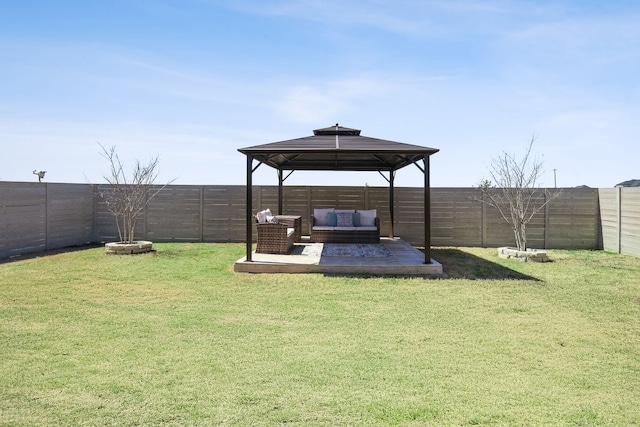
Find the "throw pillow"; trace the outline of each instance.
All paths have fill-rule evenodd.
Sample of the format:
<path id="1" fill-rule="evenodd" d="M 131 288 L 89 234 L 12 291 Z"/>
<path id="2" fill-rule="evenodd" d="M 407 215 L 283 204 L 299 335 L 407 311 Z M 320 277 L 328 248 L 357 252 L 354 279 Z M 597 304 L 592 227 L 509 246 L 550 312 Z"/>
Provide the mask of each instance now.
<path id="1" fill-rule="evenodd" d="M 266 209 L 257 213 L 256 216 L 258 223 L 263 224 L 268 222 L 273 216 L 270 210 L 271 209 Z"/>
<path id="2" fill-rule="evenodd" d="M 361 225 L 361 217 L 359 212 L 355 212 L 352 216 L 353 226 L 358 227 L 362 226 Z"/>
<path id="3" fill-rule="evenodd" d="M 274 217 L 270 209 L 268 208 L 264 211 L 265 213 L 265 218 L 267 223 L 271 223 L 274 218 Z"/>
<path id="4" fill-rule="evenodd" d="M 333 226 L 333 227 L 337 226 L 337 216 L 335 212 L 329 212 L 327 215 L 327 226 Z"/>
<path id="5" fill-rule="evenodd" d="M 340 227 L 353 227 L 353 214 L 351 213 L 338 213 L 336 214 L 337 218 L 337 226 Z"/>
<path id="6" fill-rule="evenodd" d="M 375 219 L 377 216 L 377 211 L 376 209 L 372 209 L 370 210 L 359 210 L 361 221 L 361 226 L 375 226 Z"/>

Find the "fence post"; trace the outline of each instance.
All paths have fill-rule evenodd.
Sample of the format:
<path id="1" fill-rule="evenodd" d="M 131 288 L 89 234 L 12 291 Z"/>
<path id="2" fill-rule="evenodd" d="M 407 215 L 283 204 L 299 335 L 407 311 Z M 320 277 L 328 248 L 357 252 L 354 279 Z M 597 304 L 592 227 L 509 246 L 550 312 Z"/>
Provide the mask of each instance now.
<path id="1" fill-rule="evenodd" d="M 97 217 L 98 207 L 98 194 L 97 187 L 91 184 L 92 192 L 92 203 L 93 207 L 92 212 L 92 242 L 98 242 L 98 235 L 97 231 L 98 225 Z"/>
<path id="2" fill-rule="evenodd" d="M 49 193 L 48 188 L 49 190 L 49 184 L 45 182 L 45 195 L 44 193 L 45 199 L 44 207 L 45 211 L 45 250 L 49 251 L 49 237 L 50 231 L 49 214 L 48 216 L 49 210 Z"/>
<path id="3" fill-rule="evenodd" d="M 369 209 L 369 187 L 366 183 L 365 185 L 364 190 L 364 209 Z"/>
<path id="4" fill-rule="evenodd" d="M 621 243 L 622 233 L 622 187 L 618 186 L 620 187 L 616 187 L 616 226 L 617 228 L 616 233 L 617 245 L 616 243 L 618 253 L 622 253 L 622 247 Z"/>
<path id="5" fill-rule="evenodd" d="M 143 220 L 143 240 L 149 240 L 147 233 L 148 227 L 148 219 L 149 205 L 150 201 L 148 198 L 148 194 L 146 194 L 145 197 L 144 215 Z M 131 237 L 135 240 L 135 235 Z"/>
<path id="6" fill-rule="evenodd" d="M 200 215 L 199 228 L 199 240 L 200 242 L 204 242 L 204 186 L 200 184 L 199 188 L 200 196 L 200 210 L 199 217 Z"/>
<path id="7" fill-rule="evenodd" d="M 262 205 L 263 186 L 254 186 L 254 188 L 258 191 L 254 191 L 254 195 L 256 198 L 256 210 L 261 210 L 265 208 Z"/>
<path id="8" fill-rule="evenodd" d="M 485 196 L 484 192 L 481 192 L 481 196 L 482 202 L 480 203 L 481 205 L 481 247 L 486 247 L 487 222 L 485 221 L 487 220 L 486 215 L 486 209 Z"/>
<path id="9" fill-rule="evenodd" d="M 544 215 L 545 215 L 544 228 L 544 237 L 543 248 L 546 249 L 548 248 L 549 228 L 549 207 L 550 203 L 547 203 L 547 192 L 545 189 L 543 200 L 545 204 Z"/>

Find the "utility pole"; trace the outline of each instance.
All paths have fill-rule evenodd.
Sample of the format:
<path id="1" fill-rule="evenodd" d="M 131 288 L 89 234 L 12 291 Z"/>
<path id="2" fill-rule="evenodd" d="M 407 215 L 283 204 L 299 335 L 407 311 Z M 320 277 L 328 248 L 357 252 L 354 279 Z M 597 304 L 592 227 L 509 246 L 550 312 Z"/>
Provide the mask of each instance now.
<path id="1" fill-rule="evenodd" d="M 557 169 L 554 168 L 553 170 L 554 174 L 554 188 L 557 188 L 556 173 Z"/>

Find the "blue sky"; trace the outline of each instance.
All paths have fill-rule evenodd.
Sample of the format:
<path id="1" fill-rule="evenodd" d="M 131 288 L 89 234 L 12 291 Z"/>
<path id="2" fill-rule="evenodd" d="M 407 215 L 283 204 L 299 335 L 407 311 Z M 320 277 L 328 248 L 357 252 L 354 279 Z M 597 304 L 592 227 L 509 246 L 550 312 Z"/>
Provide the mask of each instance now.
<path id="1" fill-rule="evenodd" d="M 66 1 L 24 0 L 0 2 L 0 181 L 37 181 L 33 169 L 46 170 L 45 182 L 102 182 L 109 169 L 98 144 L 115 147 L 126 164 L 160 155 L 160 181 L 176 178 L 175 184 L 245 184 L 245 160 L 237 148 L 311 135 L 313 129 L 337 124 L 362 130 L 363 135 L 437 148 L 441 150 L 431 158 L 431 184 L 436 187 L 469 187 L 486 177 L 491 160 L 504 152 L 520 154 L 535 134 L 534 154 L 545 163 L 540 185 L 554 186 L 554 168 L 558 186 L 612 187 L 619 182 L 640 177 L 640 24 L 640 1 L 402 0 L 102 0 Z M 287 181 L 287 185 L 387 185 L 377 173 L 295 172 Z M 422 178 L 419 169 L 410 167 L 397 172 L 397 186 L 421 186 Z M 265 167 L 257 170 L 253 183 L 267 185 L 277 184 L 276 171 Z"/>

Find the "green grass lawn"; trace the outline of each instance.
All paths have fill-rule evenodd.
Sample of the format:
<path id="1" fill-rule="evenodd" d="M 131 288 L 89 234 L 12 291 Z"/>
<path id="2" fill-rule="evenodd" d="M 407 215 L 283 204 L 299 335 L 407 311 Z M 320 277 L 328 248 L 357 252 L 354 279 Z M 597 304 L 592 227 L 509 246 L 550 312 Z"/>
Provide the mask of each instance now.
<path id="1" fill-rule="evenodd" d="M 133 256 L 108 256 L 97 248 L 1 263 L 0 273 L 0 425 L 32 426 L 135 425 L 362 425 L 640 425 L 640 259 L 616 254 L 585 251 L 549 251 L 553 263 L 537 264 L 498 259 L 494 249 L 434 248 L 433 257 L 443 263 L 448 279 L 327 277 L 322 275 L 254 275 L 233 273 L 233 263 L 244 254 L 244 244 L 156 244 L 157 252 Z"/>

